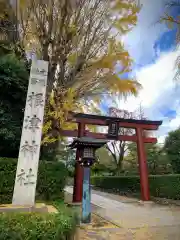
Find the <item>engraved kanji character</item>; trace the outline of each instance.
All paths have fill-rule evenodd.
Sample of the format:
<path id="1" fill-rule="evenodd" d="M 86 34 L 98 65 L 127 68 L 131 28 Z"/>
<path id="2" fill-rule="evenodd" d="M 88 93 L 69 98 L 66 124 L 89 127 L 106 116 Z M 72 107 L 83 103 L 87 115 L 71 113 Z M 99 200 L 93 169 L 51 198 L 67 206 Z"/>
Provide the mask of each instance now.
<path id="1" fill-rule="evenodd" d="M 32 180 L 33 176 L 34 177 L 36 176 L 32 173 L 32 169 L 30 167 L 29 172 L 26 176 L 27 181 L 23 183 L 25 184 L 23 185 L 35 184 L 35 181 Z"/>
<path id="2" fill-rule="evenodd" d="M 25 177 L 25 173 L 23 169 L 21 169 L 21 173 L 17 175 L 17 181 L 20 182 L 20 186 L 22 186 L 25 180 L 24 175 Z"/>
<path id="3" fill-rule="evenodd" d="M 43 94 L 41 93 L 39 93 L 35 95 L 35 106 L 42 106 L 43 105 L 43 101 L 42 97 L 43 99 Z"/>
<path id="4" fill-rule="evenodd" d="M 21 148 L 21 152 L 24 152 L 24 158 L 29 151 L 30 153 L 30 147 L 31 147 L 28 142 L 29 141 L 25 141 L 25 143 Z"/>
<path id="5" fill-rule="evenodd" d="M 36 153 L 38 146 L 39 145 L 35 144 L 35 141 L 32 141 L 32 145 L 30 147 L 30 151 L 32 155 L 32 159 L 35 152 Z"/>
<path id="6" fill-rule="evenodd" d="M 44 83 L 46 83 L 45 79 L 43 79 L 31 78 L 31 84 L 34 85 L 38 84 L 42 86 L 43 86 L 47 85 Z"/>
<path id="7" fill-rule="evenodd" d="M 32 94 L 28 96 L 28 101 L 30 106 L 32 107 L 34 104 L 34 107 L 41 106 L 43 106 L 43 101 L 44 103 L 43 99 L 43 95 L 44 94 L 40 93 L 35 94 L 33 91 Z"/>
<path id="8" fill-rule="evenodd" d="M 32 141 L 32 145 L 29 144 L 28 141 L 25 141 L 25 144 L 21 147 L 21 151 L 24 152 L 24 157 L 26 157 L 27 153 L 31 153 L 31 157 L 33 158 L 34 153 L 36 153 L 38 145 L 35 144 L 35 141 Z"/>
<path id="9" fill-rule="evenodd" d="M 40 68 L 39 73 L 45 76 L 47 76 L 47 71 L 45 69 L 41 69 Z"/>
<path id="10" fill-rule="evenodd" d="M 32 72 L 35 74 L 40 75 L 47 76 L 47 71 L 44 69 L 34 68 L 36 69 L 32 69 Z"/>
<path id="11" fill-rule="evenodd" d="M 30 81 L 32 85 L 36 85 L 38 83 L 38 79 L 36 78 L 31 78 Z"/>
<path id="12" fill-rule="evenodd" d="M 25 129 L 29 129 L 28 128 L 32 130 L 34 133 L 36 129 L 39 129 L 39 123 L 41 123 L 41 121 L 35 114 L 30 120 L 30 118 L 28 115 L 26 119 L 25 120 L 25 121 L 27 124 L 25 127 Z"/>

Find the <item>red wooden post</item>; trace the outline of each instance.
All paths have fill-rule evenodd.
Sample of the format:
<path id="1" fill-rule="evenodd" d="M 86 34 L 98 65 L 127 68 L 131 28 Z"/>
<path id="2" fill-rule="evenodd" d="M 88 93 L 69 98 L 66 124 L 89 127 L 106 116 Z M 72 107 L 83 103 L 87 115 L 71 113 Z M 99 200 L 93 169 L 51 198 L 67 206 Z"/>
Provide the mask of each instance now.
<path id="1" fill-rule="evenodd" d="M 73 196 L 73 202 L 81 202 L 82 200 L 82 194 L 83 178 L 83 169 L 81 165 L 78 162 L 79 157 L 81 157 L 81 151 L 77 149 L 76 151 L 76 155 L 75 172 L 74 179 Z M 83 137 L 85 132 L 85 124 L 83 123 L 78 123 L 78 137 Z"/>
<path id="2" fill-rule="evenodd" d="M 137 138 L 137 142 L 138 158 L 139 166 L 140 176 L 141 192 L 142 200 L 145 201 L 149 201 L 150 199 L 149 187 L 148 170 L 147 162 L 146 157 L 145 148 L 143 140 L 143 130 L 141 128 L 137 128 L 136 130 Z"/>

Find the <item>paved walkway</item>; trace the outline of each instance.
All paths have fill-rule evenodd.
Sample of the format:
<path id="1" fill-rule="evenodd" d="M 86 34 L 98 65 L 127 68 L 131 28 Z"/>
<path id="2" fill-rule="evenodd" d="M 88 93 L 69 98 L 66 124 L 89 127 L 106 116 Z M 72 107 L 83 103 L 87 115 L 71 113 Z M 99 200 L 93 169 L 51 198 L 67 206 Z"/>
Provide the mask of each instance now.
<path id="1" fill-rule="evenodd" d="M 180 207 L 164 206 L 159 205 L 154 203 L 150 204 L 146 204 L 142 205 L 137 201 L 132 199 L 128 200 L 128 198 L 124 197 L 120 197 L 120 200 L 112 197 L 112 194 L 104 193 L 98 191 L 92 190 L 91 201 L 94 206 L 93 209 L 96 213 L 108 220 L 119 226 L 120 228 L 112 231 L 116 231 L 115 236 L 119 235 L 118 239 L 155 239 L 159 240 L 163 239 L 167 239 L 180 240 Z M 72 194 L 73 188 L 67 186 L 66 191 Z M 103 238 L 106 239 L 113 239 L 111 235 L 111 238 Z M 121 234 L 124 238 L 119 238 Z"/>

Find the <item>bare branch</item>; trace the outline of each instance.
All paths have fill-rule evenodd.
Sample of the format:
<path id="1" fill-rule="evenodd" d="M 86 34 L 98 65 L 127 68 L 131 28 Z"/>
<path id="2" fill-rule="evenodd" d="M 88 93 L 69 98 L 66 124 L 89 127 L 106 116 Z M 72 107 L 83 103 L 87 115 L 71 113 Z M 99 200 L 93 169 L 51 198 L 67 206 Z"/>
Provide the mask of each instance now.
<path id="1" fill-rule="evenodd" d="M 129 119 L 131 118 L 136 119 L 146 119 L 144 115 L 144 112 L 142 107 L 140 103 L 140 105 L 139 108 L 134 112 L 129 112 L 125 110 L 121 110 L 117 108 L 111 107 L 109 110 L 110 116 Z M 118 168 L 121 168 L 123 159 L 124 159 L 124 156 L 128 149 L 128 143 L 125 141 L 119 141 L 118 143 L 114 141 L 114 142 L 109 143 L 111 147 L 108 148 L 111 154 L 115 154 L 117 159 L 116 160 L 118 164 Z M 135 130 L 131 129 L 120 128 L 119 134 L 122 135 L 133 135 Z M 114 98 L 114 104 L 120 105 L 118 96 L 115 95 Z M 112 146 L 113 150 L 112 152 L 111 148 Z"/>

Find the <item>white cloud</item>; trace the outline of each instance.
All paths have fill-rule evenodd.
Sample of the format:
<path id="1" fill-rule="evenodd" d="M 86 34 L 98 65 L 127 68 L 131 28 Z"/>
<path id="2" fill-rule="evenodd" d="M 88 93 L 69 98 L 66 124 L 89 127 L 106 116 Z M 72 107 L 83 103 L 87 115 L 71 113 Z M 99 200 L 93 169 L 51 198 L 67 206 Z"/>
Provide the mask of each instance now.
<path id="1" fill-rule="evenodd" d="M 168 134 L 169 131 L 172 131 L 177 129 L 180 125 L 180 111 L 176 111 L 178 112 L 178 115 L 173 119 L 172 120 L 164 119 L 163 124 L 160 128 L 157 134 L 156 135 L 158 138 L 158 142 L 163 143 L 165 139 L 165 138 Z"/>
<path id="2" fill-rule="evenodd" d="M 175 61 L 177 57 L 179 54 L 179 50 L 175 51 L 166 53 L 163 53 L 160 57 L 154 64 L 148 65 L 136 73 L 137 80 L 142 84 L 143 88 L 143 89 L 140 93 L 139 99 L 140 98 L 142 102 L 143 100 L 143 106 L 148 107 L 155 103 L 162 94 L 171 90 L 175 88 L 173 81 L 172 82 L 175 73 L 174 64 L 175 66 Z M 166 101 L 165 96 L 164 97 L 163 101 Z"/>
<path id="3" fill-rule="evenodd" d="M 139 14 L 137 26 L 129 33 L 123 39 L 126 47 L 127 47 L 132 57 L 136 59 L 136 63 L 143 63 L 144 65 L 150 61 L 155 55 L 154 49 L 153 49 L 155 41 L 162 36 L 165 31 L 167 31 L 167 28 L 165 24 L 159 23 L 157 22 L 161 19 L 159 18 L 164 14 L 165 8 L 165 4 L 168 0 L 141 0 L 143 7 Z"/>
<path id="4" fill-rule="evenodd" d="M 175 51 L 166 53 L 162 53 L 158 60 L 153 64 L 149 65 L 147 65 L 139 70 L 135 72 L 136 77 L 143 87 L 139 94 L 138 98 L 133 97 L 129 97 L 127 101 L 126 102 L 120 101 L 118 107 L 122 109 L 123 108 L 127 109 L 130 111 L 134 111 L 141 102 L 143 106 L 143 107 L 147 108 L 155 104 L 155 103 L 160 96 L 167 92 L 166 96 L 163 97 L 166 98 L 169 91 L 174 89 L 175 91 L 175 85 L 172 80 L 175 72 L 174 65 L 176 63 L 174 63 L 179 53 L 179 49 Z M 165 104 L 164 102 L 162 103 L 158 102 L 161 104 L 159 105 Z"/>
<path id="5" fill-rule="evenodd" d="M 174 130 L 180 126 L 180 116 L 178 115 L 177 117 L 170 121 L 169 126 L 170 129 L 173 130 Z"/>
<path id="6" fill-rule="evenodd" d="M 108 100 L 107 106 L 113 106 L 130 111 L 135 111 L 138 107 L 140 103 L 143 108 L 146 116 L 151 120 L 163 120 L 163 123 L 159 130 L 155 134 L 158 138 L 159 142 L 163 142 L 168 132 L 177 128 L 180 124 L 180 86 L 175 84 L 173 81 L 175 71 L 174 66 L 176 58 L 180 55 L 180 48 L 176 50 L 162 53 L 160 49 L 153 49 L 156 42 L 167 30 L 167 25 L 157 22 L 166 10 L 165 7 L 167 0 L 139 0 L 144 5 L 139 15 L 137 26 L 123 38 L 124 43 L 138 67 L 142 66 L 132 74 L 135 74 L 138 81 L 142 84 L 143 88 L 137 98 L 131 97 L 125 102 L 116 98 L 116 103 L 112 103 L 112 101 Z M 176 117 L 168 117 L 168 111 L 171 110 L 176 111 Z"/>
<path id="7" fill-rule="evenodd" d="M 163 120 L 163 124 L 155 135 L 157 136 L 160 142 L 162 142 L 169 131 L 177 128 L 180 124 L 180 86 L 173 82 L 173 78 L 175 71 L 174 65 L 177 57 L 180 53 L 180 48 L 177 50 L 161 54 L 154 64 L 148 65 L 136 72 L 137 80 L 141 83 L 143 88 L 140 92 L 138 98 L 132 97 L 128 98 L 127 101 L 124 101 L 117 99 L 116 104 L 108 103 L 109 106 L 113 105 L 121 109 L 125 109 L 129 111 L 133 111 L 137 109 L 140 103 L 144 110 L 147 117 L 151 120 Z M 172 120 L 164 116 L 163 109 L 169 110 L 173 110 L 177 112 L 177 116 Z"/>
<path id="8" fill-rule="evenodd" d="M 138 18 L 138 24 L 134 29 L 123 38 L 124 43 L 130 53 L 136 64 L 142 66 L 132 74 L 136 75 L 137 80 L 142 84 L 143 88 L 140 92 L 138 97 L 129 97 L 126 102 L 122 100 L 116 99 L 115 103 L 110 99 L 105 99 L 107 107 L 113 106 L 133 112 L 141 105 L 145 111 L 145 115 L 151 120 L 163 120 L 163 123 L 159 130 L 155 134 L 160 142 L 163 142 L 168 132 L 177 128 L 180 124 L 180 86 L 177 86 L 173 81 L 175 71 L 174 66 L 177 56 L 180 55 L 180 48 L 174 51 L 165 52 L 161 52 L 161 49 L 154 49 L 154 46 L 157 41 L 167 30 L 167 25 L 157 22 L 164 13 L 167 0 L 140 0 L 143 6 Z M 177 113 L 175 118 L 169 118 L 167 113 L 169 110 L 173 110 Z"/>

